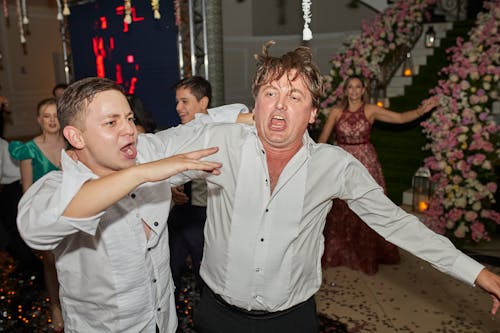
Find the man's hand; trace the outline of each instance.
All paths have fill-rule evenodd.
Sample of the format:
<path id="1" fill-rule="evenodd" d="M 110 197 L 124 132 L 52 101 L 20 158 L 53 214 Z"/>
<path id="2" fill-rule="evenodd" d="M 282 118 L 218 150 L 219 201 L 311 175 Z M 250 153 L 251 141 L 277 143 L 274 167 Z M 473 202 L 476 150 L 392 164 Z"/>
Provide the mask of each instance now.
<path id="1" fill-rule="evenodd" d="M 189 202 L 189 197 L 185 194 L 184 189 L 184 185 L 182 185 L 180 186 L 171 188 L 172 196 L 172 201 L 173 201 L 175 205 L 181 205 L 185 204 Z"/>
<path id="2" fill-rule="evenodd" d="M 493 299 L 493 304 L 491 310 L 491 314 L 496 314 L 500 306 L 500 276 L 493 273 L 486 269 L 483 269 L 477 277 L 475 283 L 491 295 Z"/>
<path id="3" fill-rule="evenodd" d="M 152 162 L 142 164 L 137 166 L 138 176 L 143 177 L 143 182 L 153 182 L 166 179 L 176 174 L 189 170 L 205 171 L 215 175 L 220 174 L 219 168 L 223 165 L 217 162 L 201 161 L 201 158 L 214 154 L 218 151 L 217 147 L 208 148 L 200 150 L 176 155 Z"/>

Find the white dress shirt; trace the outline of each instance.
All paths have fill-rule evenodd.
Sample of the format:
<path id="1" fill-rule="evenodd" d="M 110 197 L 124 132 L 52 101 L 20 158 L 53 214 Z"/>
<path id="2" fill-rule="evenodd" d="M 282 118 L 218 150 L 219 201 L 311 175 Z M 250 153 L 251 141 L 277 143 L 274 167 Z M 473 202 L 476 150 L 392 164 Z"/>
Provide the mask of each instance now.
<path id="1" fill-rule="evenodd" d="M 8 142 L 0 137 L 0 184 L 6 185 L 14 182 L 20 180 L 20 172 L 19 165 L 18 161 L 14 160 L 11 156 L 8 150 Z"/>
<path id="2" fill-rule="evenodd" d="M 55 253 L 65 328 L 66 333 L 81 332 L 127 332 L 134 333 L 141 332 L 154 333 L 157 325 L 161 332 L 175 333 L 177 322 L 173 293 L 174 288 L 170 270 L 167 220 L 171 195 L 170 184 L 178 185 L 190 179 L 180 174 L 165 181 L 143 184 L 103 212 L 87 218 L 68 218 L 61 214 L 85 182 L 98 177 L 82 163 L 73 161 L 63 150 L 61 160 L 63 171 L 51 172 L 33 184 L 22 198 L 19 205 L 18 226 L 20 233 L 30 247 L 41 250 L 51 250 Z M 197 121 L 154 134 L 139 135 L 137 162 L 142 163 L 173 155 L 186 142 L 210 119 L 205 118 L 203 122 Z M 240 109 L 225 109 L 226 121 L 234 122 Z M 151 229 L 150 239 L 146 239 L 142 221 Z M 220 114 L 218 121 L 224 121 Z"/>
<path id="3" fill-rule="evenodd" d="M 429 262 L 438 269 L 472 285 L 483 266 L 457 250 L 448 239 L 431 231 L 415 217 L 405 212 L 389 200 L 361 163 L 341 148 L 313 142 L 306 133 L 303 138 L 303 146 L 286 165 L 272 194 L 270 184 L 265 152 L 254 127 L 230 124 L 213 124 L 207 126 L 201 134 L 202 138 L 194 141 L 187 149 L 191 150 L 211 146 L 219 146 L 219 152 L 208 158 L 223 163 L 220 175 L 207 178 L 209 195 L 208 199 L 204 254 L 200 274 L 209 287 L 229 303 L 244 309 L 275 311 L 283 310 L 308 299 L 319 289 L 322 280 L 321 259 L 324 244 L 323 231 L 326 216 L 332 205 L 332 198 L 340 198 L 346 200 L 350 208 L 385 239 Z"/>

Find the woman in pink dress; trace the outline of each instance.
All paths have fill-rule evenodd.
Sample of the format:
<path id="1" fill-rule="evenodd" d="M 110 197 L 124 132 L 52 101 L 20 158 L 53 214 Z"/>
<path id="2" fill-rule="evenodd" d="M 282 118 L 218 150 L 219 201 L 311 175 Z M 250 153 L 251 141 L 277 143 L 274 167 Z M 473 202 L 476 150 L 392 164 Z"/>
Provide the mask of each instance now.
<path id="1" fill-rule="evenodd" d="M 365 166 L 379 185 L 385 189 L 385 183 L 379 161 L 374 147 L 370 141 L 371 128 L 375 120 L 391 123 L 406 123 L 417 119 L 438 105 L 437 99 L 427 99 L 417 109 L 401 113 L 390 111 L 372 104 L 366 104 L 367 96 L 366 85 L 360 77 L 352 76 L 345 81 L 343 98 L 337 107 L 332 108 L 318 141 L 323 143 L 327 142 L 333 130 L 335 132 L 337 145 L 353 155 Z M 353 269 L 362 271 L 367 274 L 375 274 L 378 269 L 378 264 L 397 264 L 400 258 L 397 247 L 386 241 L 374 231 L 367 226 L 355 213 L 351 211 L 344 201 L 336 199 L 328 215 L 324 231 L 325 241 L 325 249 L 322 260 L 323 267 L 347 266 Z"/>

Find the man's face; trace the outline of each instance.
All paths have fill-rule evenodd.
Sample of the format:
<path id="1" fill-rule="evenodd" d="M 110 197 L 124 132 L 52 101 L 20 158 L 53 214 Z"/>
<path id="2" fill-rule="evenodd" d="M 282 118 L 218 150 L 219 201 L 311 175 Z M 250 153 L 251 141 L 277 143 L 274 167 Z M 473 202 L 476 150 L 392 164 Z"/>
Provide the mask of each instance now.
<path id="1" fill-rule="evenodd" d="M 96 174 L 100 176 L 104 176 L 119 170 L 125 169 L 135 165 L 137 152 L 136 147 L 137 132 L 134 123 L 134 117 L 126 98 L 122 93 L 114 90 L 109 90 L 103 92 L 97 93 L 91 103 L 88 105 L 84 121 L 84 128 L 80 131 L 84 142 L 84 148 L 78 152 L 79 159 Z"/>
<path id="2" fill-rule="evenodd" d="M 208 97 L 204 97 L 199 100 L 194 96 L 189 88 L 181 88 L 176 89 L 176 110 L 180 118 L 182 124 L 187 123 L 195 118 L 195 113 L 206 113 L 208 105 Z"/>
<path id="3" fill-rule="evenodd" d="M 255 99 L 255 122 L 259 137 L 266 148 L 277 150 L 291 150 L 296 149 L 302 145 L 302 137 L 307 128 L 308 124 L 315 121 L 317 110 L 312 104 L 312 97 L 301 76 L 299 76 L 293 81 L 289 81 L 286 73 L 279 80 L 271 82 L 261 87 Z M 291 78 L 296 73 L 292 72 L 288 74 Z"/>

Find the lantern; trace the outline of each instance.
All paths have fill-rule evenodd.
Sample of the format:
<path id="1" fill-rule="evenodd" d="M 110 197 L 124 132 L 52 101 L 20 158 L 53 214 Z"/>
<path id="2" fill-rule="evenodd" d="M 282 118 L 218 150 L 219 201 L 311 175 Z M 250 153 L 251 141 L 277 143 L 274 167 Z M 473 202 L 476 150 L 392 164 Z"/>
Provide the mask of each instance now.
<path id="1" fill-rule="evenodd" d="M 413 75 L 413 65 L 411 56 L 411 52 L 406 53 L 406 57 L 403 63 L 403 68 L 402 75 L 405 77 L 409 77 Z"/>
<path id="2" fill-rule="evenodd" d="M 425 33 L 425 47 L 428 48 L 433 48 L 435 44 L 435 40 L 436 34 L 433 28 L 433 26 L 429 26 Z"/>
<path id="3" fill-rule="evenodd" d="M 380 88 L 377 94 L 376 105 L 382 108 L 387 107 L 384 102 L 386 97 L 385 90 L 384 88 Z"/>
<path id="4" fill-rule="evenodd" d="M 429 204 L 431 192 L 430 174 L 430 170 L 426 167 L 420 167 L 417 171 L 413 177 L 412 181 L 413 195 L 413 211 L 418 212 L 422 212 L 427 210 Z"/>

